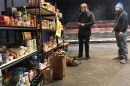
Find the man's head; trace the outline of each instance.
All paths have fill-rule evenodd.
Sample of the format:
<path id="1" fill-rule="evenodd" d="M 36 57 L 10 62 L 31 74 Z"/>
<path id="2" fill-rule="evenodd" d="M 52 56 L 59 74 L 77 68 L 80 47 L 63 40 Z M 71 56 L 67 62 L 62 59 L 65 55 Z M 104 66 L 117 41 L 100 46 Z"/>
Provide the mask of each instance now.
<path id="1" fill-rule="evenodd" d="M 87 12 L 88 11 L 88 7 L 86 3 L 82 3 L 80 6 L 81 12 Z"/>
<path id="2" fill-rule="evenodd" d="M 123 10 L 123 3 L 122 2 L 118 2 L 116 6 L 115 7 L 115 12 L 116 14 L 120 14 Z"/>

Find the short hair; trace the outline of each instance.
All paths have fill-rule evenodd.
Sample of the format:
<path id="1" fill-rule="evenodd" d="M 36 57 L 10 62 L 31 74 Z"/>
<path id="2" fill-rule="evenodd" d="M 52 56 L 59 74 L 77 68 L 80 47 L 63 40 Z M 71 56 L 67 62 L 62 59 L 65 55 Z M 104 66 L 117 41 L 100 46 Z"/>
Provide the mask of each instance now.
<path id="1" fill-rule="evenodd" d="M 82 7 L 88 8 L 88 5 L 85 3 L 83 3 L 79 6 L 84 6 Z"/>

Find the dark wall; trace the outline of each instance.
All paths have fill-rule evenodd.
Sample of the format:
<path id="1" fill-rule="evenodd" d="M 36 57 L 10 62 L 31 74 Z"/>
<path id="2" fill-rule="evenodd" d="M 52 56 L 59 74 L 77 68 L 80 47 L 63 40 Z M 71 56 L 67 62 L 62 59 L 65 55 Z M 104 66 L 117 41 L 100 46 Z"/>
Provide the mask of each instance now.
<path id="1" fill-rule="evenodd" d="M 128 13 L 129 15 L 130 13 L 129 9 L 130 7 L 130 0 L 44 0 L 46 1 L 53 2 L 54 5 L 56 1 L 57 5 L 57 7 L 60 9 L 64 16 L 64 24 L 68 23 L 69 22 L 73 22 L 77 21 L 78 16 L 80 12 L 79 10 L 80 4 L 85 2 L 86 3 L 87 3 L 91 11 L 94 13 L 96 20 L 110 20 L 114 19 L 114 7 L 118 1 L 120 1 L 124 3 L 124 8 Z M 22 6 L 27 4 L 27 0 L 12 0 L 14 1 L 14 5 L 15 7 Z M 0 11 L 2 11 L 5 9 L 4 6 L 4 0 L 0 0 Z M 12 6 L 11 0 L 7 0 L 8 2 L 7 6 L 10 7 Z M 129 22 L 130 25 L 130 20 Z M 130 19 L 130 15 L 129 18 Z M 0 13 L 1 15 L 1 12 Z"/>
<path id="2" fill-rule="evenodd" d="M 64 24 L 65 24 L 69 22 L 76 22 L 79 14 L 80 13 L 79 8 L 81 3 L 85 3 L 84 2 L 88 4 L 90 11 L 92 11 L 94 13 L 96 20 L 113 20 L 115 17 L 114 10 L 114 6 L 115 8 L 116 3 L 120 1 L 124 3 L 124 8 L 128 13 L 129 15 L 130 13 L 129 9 L 130 7 L 130 0 L 57 0 L 56 2 L 58 3 L 58 7 L 60 8 L 64 15 Z M 130 23 L 130 22 L 129 20 L 129 25 Z M 130 15 L 129 18 L 130 19 Z"/>
<path id="3" fill-rule="evenodd" d="M 13 0 L 14 2 L 14 7 L 18 7 L 27 5 L 27 0 Z M 4 31 L 0 31 L 0 42 L 3 41 L 1 42 L 6 42 L 6 32 Z M 5 9 L 5 5 L 4 1 L 6 0 L 0 0 L 0 14 L 1 16 L 1 11 L 4 11 Z M 13 31 L 9 31 L 9 38 L 10 40 L 9 41 L 13 42 L 14 41 L 14 37 L 13 33 L 15 33 Z M 12 5 L 11 0 L 7 0 L 7 7 L 12 7 Z M 19 36 L 19 35 L 18 34 L 18 36 Z"/>

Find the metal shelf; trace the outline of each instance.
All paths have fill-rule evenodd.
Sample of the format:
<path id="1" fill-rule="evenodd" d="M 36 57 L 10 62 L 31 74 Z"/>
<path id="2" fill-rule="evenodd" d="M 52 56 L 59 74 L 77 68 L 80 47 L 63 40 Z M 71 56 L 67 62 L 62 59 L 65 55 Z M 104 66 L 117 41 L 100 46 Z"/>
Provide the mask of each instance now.
<path id="1" fill-rule="evenodd" d="M 8 31 L 6 30 L 15 31 L 13 30 L 22 31 L 32 31 L 37 30 L 36 27 L 28 27 L 16 26 L 0 26 L 0 30 L 3 30 Z"/>
<path id="2" fill-rule="evenodd" d="M 41 16 L 56 16 L 56 14 L 55 13 L 44 8 L 40 7 Z M 28 7 L 26 8 L 29 13 L 35 15 L 39 15 L 39 5 L 37 8 L 33 7 Z M 35 12 L 36 10 L 36 14 Z"/>
<path id="3" fill-rule="evenodd" d="M 45 52 L 43 52 L 45 55 L 50 53 L 58 48 L 59 47 L 55 47 Z"/>
<path id="4" fill-rule="evenodd" d="M 54 21 L 52 20 L 56 19 L 56 16 L 42 16 L 42 18 L 47 20 Z M 62 19 L 63 18 L 59 17 L 57 18 Z"/>
<path id="5" fill-rule="evenodd" d="M 51 20 L 51 21 L 55 19 L 56 19 L 56 13 L 53 12 L 41 7 L 40 9 L 40 13 L 42 14 L 40 14 L 43 19 Z M 36 7 L 27 7 L 27 11 L 31 14 L 35 15 L 39 15 L 39 7 L 35 8 Z M 58 18 L 61 19 L 61 17 Z M 36 14 L 35 12 L 36 10 Z"/>
<path id="6" fill-rule="evenodd" d="M 62 47 L 67 46 L 71 43 L 67 42 L 62 43 L 64 42 L 62 42 L 60 43 L 59 43 L 58 47 Z"/>
<path id="7" fill-rule="evenodd" d="M 56 32 L 56 30 L 52 29 L 42 29 L 42 31 L 52 32 Z"/>
<path id="8" fill-rule="evenodd" d="M 39 51 L 35 51 L 31 53 L 30 53 L 18 58 L 19 59 L 13 59 L 13 60 L 1 65 L 0 68 L 2 70 L 4 70 L 16 64 L 17 64 L 22 61 L 28 58 L 33 55 L 34 55 Z"/>
<path id="9" fill-rule="evenodd" d="M 41 15 L 42 19 L 53 21 L 55 18 L 56 20 L 56 16 L 42 16 Z"/>

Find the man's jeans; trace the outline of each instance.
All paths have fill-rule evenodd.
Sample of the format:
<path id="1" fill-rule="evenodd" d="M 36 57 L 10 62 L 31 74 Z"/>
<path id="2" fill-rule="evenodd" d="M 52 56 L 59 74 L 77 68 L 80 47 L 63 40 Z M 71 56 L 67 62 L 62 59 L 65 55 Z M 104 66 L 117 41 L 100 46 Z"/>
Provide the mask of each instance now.
<path id="1" fill-rule="evenodd" d="M 115 32 L 115 35 L 118 48 L 119 46 L 118 55 L 120 56 L 124 59 L 127 59 L 128 57 L 128 50 L 126 38 L 127 36 L 127 32 L 124 32 L 123 37 L 121 37 L 119 36 L 119 32 Z"/>

